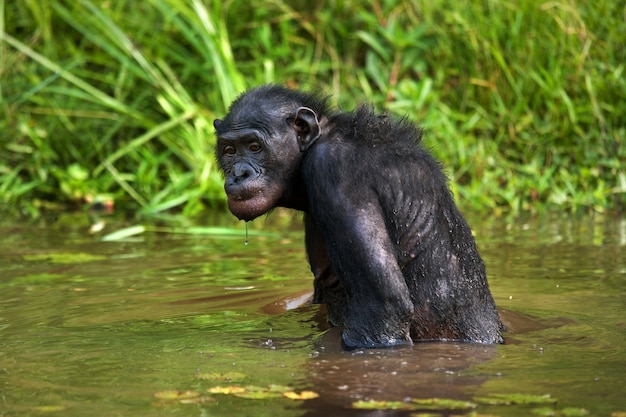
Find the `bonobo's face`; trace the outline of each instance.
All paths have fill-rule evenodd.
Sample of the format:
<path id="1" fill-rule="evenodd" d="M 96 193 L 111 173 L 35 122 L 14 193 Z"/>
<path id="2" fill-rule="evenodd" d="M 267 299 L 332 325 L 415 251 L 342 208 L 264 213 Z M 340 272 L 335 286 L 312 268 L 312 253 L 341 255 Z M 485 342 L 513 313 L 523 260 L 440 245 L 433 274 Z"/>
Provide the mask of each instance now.
<path id="1" fill-rule="evenodd" d="M 216 158 L 225 176 L 225 189 L 228 199 L 228 205 L 231 212 L 241 220 L 251 220 L 278 206 L 304 209 L 306 198 L 299 179 L 299 166 L 304 154 L 318 139 L 322 134 L 322 125 L 316 112 L 305 104 L 322 109 L 323 104 L 312 97 L 278 86 L 266 86 L 251 90 L 238 98 L 231 106 L 229 112 L 224 119 L 213 121 L 217 137 Z"/>
<path id="2" fill-rule="evenodd" d="M 225 189 L 228 199 L 228 207 L 235 216 L 242 220 L 251 220 L 267 212 L 278 205 L 288 189 L 297 170 L 302 157 L 297 140 L 297 135 L 288 119 L 295 106 L 273 106 L 266 100 L 256 100 L 244 95 L 232 105 L 230 111 L 223 120 L 215 120 L 214 124 L 217 136 L 216 157 L 225 177 Z"/>

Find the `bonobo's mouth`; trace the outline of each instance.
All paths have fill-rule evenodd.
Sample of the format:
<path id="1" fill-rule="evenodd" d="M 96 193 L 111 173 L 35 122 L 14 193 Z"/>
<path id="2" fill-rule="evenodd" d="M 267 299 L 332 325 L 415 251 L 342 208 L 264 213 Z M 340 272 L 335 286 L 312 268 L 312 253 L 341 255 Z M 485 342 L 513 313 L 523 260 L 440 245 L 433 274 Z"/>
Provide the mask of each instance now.
<path id="1" fill-rule="evenodd" d="M 239 187 L 236 191 L 226 187 L 226 191 L 228 198 L 228 207 L 232 214 L 241 220 L 250 221 L 274 208 L 275 204 L 278 199 L 277 194 L 277 190 L 268 189 L 259 187 L 249 187 L 243 188 Z"/>
<path id="2" fill-rule="evenodd" d="M 272 206 L 268 207 L 268 202 L 261 191 L 256 195 L 246 199 L 236 196 L 228 196 L 228 208 L 235 216 L 241 220 L 249 221 L 267 212 Z"/>

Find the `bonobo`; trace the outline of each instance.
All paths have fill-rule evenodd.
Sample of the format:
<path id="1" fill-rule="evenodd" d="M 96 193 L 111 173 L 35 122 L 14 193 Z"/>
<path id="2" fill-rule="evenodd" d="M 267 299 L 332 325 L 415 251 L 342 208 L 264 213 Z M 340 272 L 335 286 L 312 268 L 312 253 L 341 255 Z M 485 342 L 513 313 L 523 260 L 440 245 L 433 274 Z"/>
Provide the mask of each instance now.
<path id="1" fill-rule="evenodd" d="M 501 324 L 487 281 L 483 262 L 479 255 L 470 229 L 455 204 L 440 164 L 420 145 L 421 130 L 405 120 L 377 114 L 365 105 L 352 112 L 331 111 L 325 99 L 277 85 L 266 85 L 247 92 L 234 101 L 225 117 L 214 122 L 217 137 L 216 156 L 224 175 L 229 210 L 240 219 L 251 220 L 279 206 L 305 212 L 306 248 L 314 280 L 314 303 L 326 303 L 330 324 L 343 327 L 342 338 L 347 348 L 390 346 L 428 340 L 502 343 Z"/>

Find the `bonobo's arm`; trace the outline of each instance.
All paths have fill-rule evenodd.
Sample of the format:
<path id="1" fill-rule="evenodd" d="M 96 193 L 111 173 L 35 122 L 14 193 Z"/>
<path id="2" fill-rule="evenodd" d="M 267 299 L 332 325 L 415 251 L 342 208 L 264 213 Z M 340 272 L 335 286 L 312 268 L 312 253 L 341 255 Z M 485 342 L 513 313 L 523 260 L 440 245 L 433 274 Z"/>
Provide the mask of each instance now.
<path id="1" fill-rule="evenodd" d="M 315 217 L 326 238 L 332 267 L 347 295 L 344 306 L 329 306 L 329 310 L 342 310 L 344 328 L 343 339 L 347 347 L 375 347 L 411 343 L 410 334 L 410 325 L 413 314 L 413 308 L 408 289 L 398 264 L 379 209 L 374 203 L 366 203 L 362 207 L 348 206 L 344 204 L 313 208 Z"/>
<path id="2" fill-rule="evenodd" d="M 305 214 L 305 238 L 306 248 L 311 270 L 314 276 L 314 290 L 313 303 L 320 304 L 326 304 L 327 308 L 329 323 L 334 326 L 339 326 L 343 324 L 346 311 L 346 293 L 331 265 L 326 245 L 325 239 L 310 213 Z"/>
<path id="3" fill-rule="evenodd" d="M 319 153 L 317 157 L 307 160 L 303 171 L 315 226 L 325 239 L 331 265 L 347 295 L 345 306 L 329 306 L 329 310 L 338 309 L 343 312 L 343 340 L 347 347 L 376 347 L 410 343 L 410 325 L 413 314 L 413 308 L 408 289 L 399 266 L 376 195 L 363 184 L 355 188 L 358 182 L 341 175 L 336 169 L 342 164 L 329 155 Z"/>

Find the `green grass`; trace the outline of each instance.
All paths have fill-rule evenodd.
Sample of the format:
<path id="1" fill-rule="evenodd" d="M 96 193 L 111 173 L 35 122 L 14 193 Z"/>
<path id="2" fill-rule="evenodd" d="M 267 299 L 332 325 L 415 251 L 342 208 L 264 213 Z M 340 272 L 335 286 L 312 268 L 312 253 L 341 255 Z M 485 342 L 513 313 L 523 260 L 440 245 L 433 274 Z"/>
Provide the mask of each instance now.
<path id="1" fill-rule="evenodd" d="M 623 211 L 626 206 L 626 87 L 624 35 L 626 28 L 623 5 L 610 0 L 589 4 L 572 0 L 509 2 L 490 0 L 472 2 L 430 1 L 376 1 L 369 3 L 335 0 L 320 5 L 299 1 L 208 2 L 197 0 L 97 1 L 79 0 L 0 0 L 0 203 L 10 211 L 37 217 L 42 209 L 80 206 L 87 198 L 112 198 L 118 207 L 147 215 L 174 209 L 190 215 L 212 207 L 223 207 L 222 181 L 213 158 L 213 119 L 224 114 L 229 103 L 244 89 L 270 81 L 331 94 L 335 105 L 350 110 L 359 102 L 371 102 L 380 110 L 411 118 L 426 127 L 426 145 L 446 164 L 457 199 L 465 207 L 498 214 L 548 210 L 595 211 Z"/>

